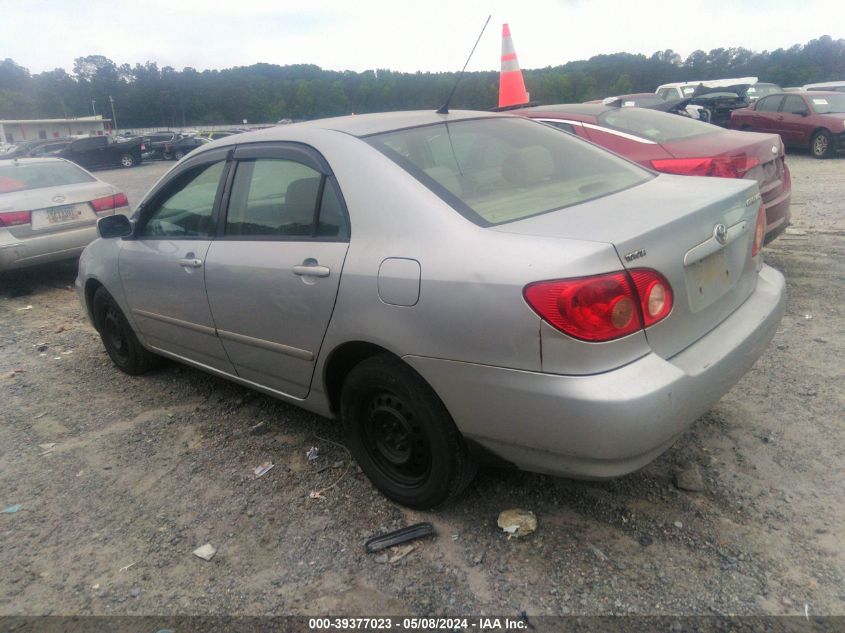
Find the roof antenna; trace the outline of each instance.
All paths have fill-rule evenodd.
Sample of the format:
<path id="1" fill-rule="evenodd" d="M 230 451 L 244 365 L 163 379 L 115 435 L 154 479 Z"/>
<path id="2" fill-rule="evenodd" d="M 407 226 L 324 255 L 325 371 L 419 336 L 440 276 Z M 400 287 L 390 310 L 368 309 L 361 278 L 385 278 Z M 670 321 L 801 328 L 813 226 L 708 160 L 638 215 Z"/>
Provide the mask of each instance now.
<path id="1" fill-rule="evenodd" d="M 491 19 L 492 15 L 489 15 L 467 59 L 461 72 L 456 79 L 455 83 L 446 101 L 436 112 L 438 114 L 449 114 L 449 105 L 454 95 L 458 84 L 463 77 L 466 68 L 488 24 Z"/>

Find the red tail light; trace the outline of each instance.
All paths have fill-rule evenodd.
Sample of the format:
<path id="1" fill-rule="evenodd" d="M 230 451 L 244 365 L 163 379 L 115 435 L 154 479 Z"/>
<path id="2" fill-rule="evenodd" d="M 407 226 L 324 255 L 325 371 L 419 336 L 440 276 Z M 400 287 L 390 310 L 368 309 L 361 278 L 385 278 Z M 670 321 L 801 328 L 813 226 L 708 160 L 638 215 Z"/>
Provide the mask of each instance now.
<path id="1" fill-rule="evenodd" d="M 765 238 L 766 230 L 767 226 L 766 221 L 766 211 L 764 205 L 761 203 L 757 216 L 755 228 L 754 239 L 752 246 L 752 257 L 756 257 L 762 248 Z"/>
<path id="2" fill-rule="evenodd" d="M 593 342 L 607 341 L 622 337 L 658 322 L 670 313 L 672 306 L 672 293 L 668 282 L 656 272 L 648 269 L 636 269 L 629 273 L 624 271 L 582 278 L 536 282 L 525 287 L 524 296 L 530 307 L 554 327 L 572 337 Z"/>
<path id="3" fill-rule="evenodd" d="M 0 227 L 8 227 L 27 224 L 31 223 L 31 211 L 13 211 L 11 212 L 4 212 L 0 213 Z"/>
<path id="4" fill-rule="evenodd" d="M 653 159 L 651 163 L 654 169 L 662 172 L 683 175 L 708 176 L 734 178 L 742 178 L 744 174 L 760 164 L 759 159 L 753 156 L 741 155 L 740 156 L 667 159 Z"/>
<path id="5" fill-rule="evenodd" d="M 112 196 L 109 196 L 93 200 L 90 203 L 94 209 L 98 213 L 114 209 L 120 207 L 128 206 L 128 200 L 125 194 L 121 192 Z"/>

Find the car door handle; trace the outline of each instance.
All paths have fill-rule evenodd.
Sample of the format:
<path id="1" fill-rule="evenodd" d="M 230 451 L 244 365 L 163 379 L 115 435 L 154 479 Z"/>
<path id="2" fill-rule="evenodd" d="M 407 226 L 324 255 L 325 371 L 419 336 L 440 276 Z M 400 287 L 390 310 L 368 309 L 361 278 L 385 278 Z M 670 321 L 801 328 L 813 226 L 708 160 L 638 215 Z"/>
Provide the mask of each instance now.
<path id="1" fill-rule="evenodd" d="M 295 265 L 293 268 L 293 273 L 300 276 L 323 277 L 328 277 L 330 273 L 330 269 L 328 267 L 317 265 Z"/>
<path id="2" fill-rule="evenodd" d="M 179 265 L 185 267 L 198 268 L 203 265 L 203 260 L 198 258 L 185 258 L 177 260 Z"/>
<path id="3" fill-rule="evenodd" d="M 777 115 L 777 120 L 782 120 L 785 118 L 781 115 L 779 115 L 778 117 Z"/>

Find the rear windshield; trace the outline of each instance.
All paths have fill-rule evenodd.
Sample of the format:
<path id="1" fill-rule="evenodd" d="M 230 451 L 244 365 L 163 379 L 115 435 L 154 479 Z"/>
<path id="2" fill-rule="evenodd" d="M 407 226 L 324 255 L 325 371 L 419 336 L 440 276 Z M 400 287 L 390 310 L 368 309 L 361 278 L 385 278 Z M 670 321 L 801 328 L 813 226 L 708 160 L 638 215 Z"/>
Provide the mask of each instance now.
<path id="1" fill-rule="evenodd" d="M 51 162 L 47 163 L 31 163 L 9 164 L 0 166 L 0 194 L 18 191 L 24 191 L 56 186 L 92 182 L 94 178 L 73 164 L 65 162 Z"/>
<path id="2" fill-rule="evenodd" d="M 845 94 L 841 95 L 822 95 L 824 96 L 809 95 L 813 105 L 813 109 L 817 114 L 840 113 L 845 113 Z"/>
<path id="3" fill-rule="evenodd" d="M 617 110 L 609 110 L 597 116 L 598 123 L 609 128 L 632 134 L 650 140 L 660 143 L 717 133 L 721 130 L 713 125 L 682 116 L 645 109 L 631 108 L 625 108 Z"/>
<path id="4" fill-rule="evenodd" d="M 490 226 L 518 220 L 611 194 L 648 180 L 652 175 L 636 165 L 550 126 L 518 118 L 491 118 L 437 124 L 374 135 L 367 140 L 471 221 L 482 226 Z"/>

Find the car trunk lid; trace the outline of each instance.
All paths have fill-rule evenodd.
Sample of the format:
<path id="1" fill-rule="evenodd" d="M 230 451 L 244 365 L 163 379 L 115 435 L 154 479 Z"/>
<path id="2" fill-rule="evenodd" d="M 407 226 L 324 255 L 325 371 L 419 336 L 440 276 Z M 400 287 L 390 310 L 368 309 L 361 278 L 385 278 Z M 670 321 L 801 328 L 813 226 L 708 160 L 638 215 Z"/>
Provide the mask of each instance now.
<path id="1" fill-rule="evenodd" d="M 750 181 L 661 175 L 648 182 L 615 195 L 495 227 L 498 231 L 612 243 L 619 256 L 621 269 L 650 268 L 661 273 L 670 283 L 674 297 L 672 311 L 667 317 L 646 330 L 647 339 L 653 351 L 666 359 L 684 349 L 715 327 L 738 307 L 753 292 L 756 282 L 756 263 L 750 254 L 759 202 L 758 188 Z M 724 231 L 725 245 L 717 239 L 716 232 L 721 225 Z"/>
<path id="2" fill-rule="evenodd" d="M 101 182 L 80 183 L 35 189 L 17 192 L 0 197 L 0 213 L 17 212 L 30 212 L 30 223 L 14 225 L 5 227 L 16 239 L 24 239 L 38 235 L 94 224 L 100 215 L 105 215 L 115 212 L 96 213 L 89 201 L 113 195 L 117 192 L 112 186 Z"/>

